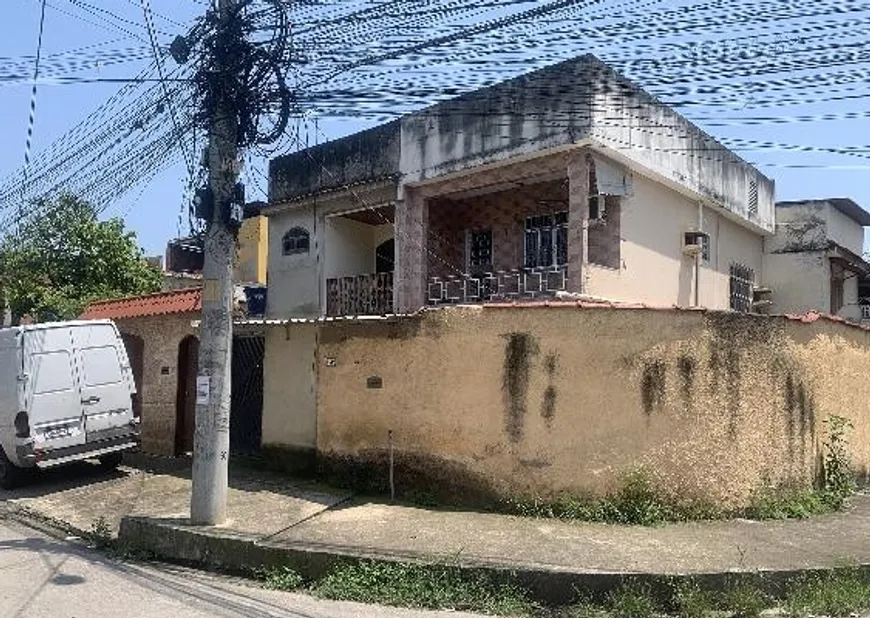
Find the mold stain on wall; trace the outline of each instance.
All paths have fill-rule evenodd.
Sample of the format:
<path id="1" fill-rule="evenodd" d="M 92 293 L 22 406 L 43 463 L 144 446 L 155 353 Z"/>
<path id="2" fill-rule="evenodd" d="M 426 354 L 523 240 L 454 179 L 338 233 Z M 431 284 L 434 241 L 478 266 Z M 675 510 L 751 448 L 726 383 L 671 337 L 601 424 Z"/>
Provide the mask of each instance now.
<path id="1" fill-rule="evenodd" d="M 511 442 L 515 443 L 522 440 L 525 420 L 527 412 L 527 399 L 532 365 L 531 361 L 538 351 L 537 341 L 529 333 L 511 333 L 505 336 L 507 340 L 505 348 L 503 367 L 502 386 L 504 401 L 504 421 L 506 433 Z"/>
<path id="2" fill-rule="evenodd" d="M 666 364 L 658 358 L 647 363 L 644 368 L 641 381 L 641 397 L 644 413 L 649 417 L 653 412 L 661 409 L 664 403 L 666 390 Z"/>
<path id="3" fill-rule="evenodd" d="M 548 429 L 552 428 L 555 417 L 558 394 L 555 384 L 555 380 L 558 369 L 559 358 L 557 353 L 551 353 L 546 356 L 544 363 L 544 367 L 547 374 L 548 384 L 544 392 L 541 405 L 541 415 Z"/>
<path id="4" fill-rule="evenodd" d="M 812 440 L 815 434 L 815 414 L 813 398 L 802 381 L 789 372 L 786 377 L 784 388 L 784 401 L 789 447 L 789 455 L 794 456 L 796 442 L 800 441 L 801 460 L 805 462 L 807 442 Z"/>
<path id="5" fill-rule="evenodd" d="M 678 368 L 680 379 L 680 391 L 683 399 L 685 410 L 690 413 L 692 407 L 692 399 L 696 373 L 697 369 L 697 362 L 692 356 L 684 355 L 678 359 Z"/>

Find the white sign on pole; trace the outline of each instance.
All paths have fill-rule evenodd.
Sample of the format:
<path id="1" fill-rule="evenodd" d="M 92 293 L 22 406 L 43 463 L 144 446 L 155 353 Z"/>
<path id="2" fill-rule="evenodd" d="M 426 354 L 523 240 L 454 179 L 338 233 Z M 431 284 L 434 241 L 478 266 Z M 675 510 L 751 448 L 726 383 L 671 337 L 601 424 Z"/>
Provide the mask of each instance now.
<path id="1" fill-rule="evenodd" d="M 208 405 L 210 398 L 210 376 L 197 376 L 196 387 L 196 405 Z"/>

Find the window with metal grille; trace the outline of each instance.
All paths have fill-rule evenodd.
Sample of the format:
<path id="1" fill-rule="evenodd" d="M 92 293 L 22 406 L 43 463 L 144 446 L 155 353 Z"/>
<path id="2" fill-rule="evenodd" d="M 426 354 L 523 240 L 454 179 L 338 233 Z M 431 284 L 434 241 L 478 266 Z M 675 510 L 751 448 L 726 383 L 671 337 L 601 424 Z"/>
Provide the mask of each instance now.
<path id="1" fill-rule="evenodd" d="M 870 304 L 863 304 L 860 306 L 861 312 L 861 318 L 864 319 L 870 319 Z"/>
<path id="2" fill-rule="evenodd" d="M 740 264 L 732 264 L 730 268 L 730 309 L 739 312 L 751 312 L 753 300 L 754 276 L 754 270 Z"/>
<path id="3" fill-rule="evenodd" d="M 492 234 L 491 230 L 480 230 L 476 231 L 472 231 L 469 236 L 469 268 L 492 266 L 493 261 L 493 255 Z"/>
<path id="4" fill-rule="evenodd" d="M 283 236 L 282 243 L 282 251 L 283 255 L 288 255 L 308 253 L 310 248 L 310 241 L 308 231 L 300 227 L 293 227 Z"/>
<path id="5" fill-rule="evenodd" d="M 748 214 L 753 217 L 758 215 L 758 185 L 757 180 L 753 179 L 749 182 L 748 203 Z"/>
<path id="6" fill-rule="evenodd" d="M 525 228 L 525 268 L 544 268 L 563 265 L 567 263 L 567 212 L 562 212 L 549 215 L 541 215 L 527 218 Z"/>

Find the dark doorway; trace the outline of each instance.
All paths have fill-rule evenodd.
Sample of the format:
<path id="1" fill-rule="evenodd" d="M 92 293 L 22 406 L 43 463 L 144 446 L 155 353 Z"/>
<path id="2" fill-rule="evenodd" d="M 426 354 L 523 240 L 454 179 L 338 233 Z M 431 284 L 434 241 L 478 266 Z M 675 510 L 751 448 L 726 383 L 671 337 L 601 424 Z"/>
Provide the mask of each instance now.
<path id="1" fill-rule="evenodd" d="M 179 344 L 178 365 L 178 378 L 176 412 L 175 455 L 182 455 L 193 451 L 193 439 L 195 426 L 196 380 L 198 365 L 199 341 L 195 336 L 188 336 Z"/>
<path id="2" fill-rule="evenodd" d="M 231 455 L 248 455 L 258 452 L 261 446 L 262 428 L 264 338 L 239 336 L 233 339 L 230 432 L 230 445 Z"/>
<path id="3" fill-rule="evenodd" d="M 395 252 L 394 243 L 394 239 L 391 238 L 379 245 L 376 249 L 376 273 L 390 272 L 394 271 Z"/>
<path id="4" fill-rule="evenodd" d="M 141 337 L 122 332 L 122 337 L 131 367 L 136 388 L 136 392 L 132 397 L 132 405 L 134 416 L 141 419 L 143 392 L 144 342 Z"/>

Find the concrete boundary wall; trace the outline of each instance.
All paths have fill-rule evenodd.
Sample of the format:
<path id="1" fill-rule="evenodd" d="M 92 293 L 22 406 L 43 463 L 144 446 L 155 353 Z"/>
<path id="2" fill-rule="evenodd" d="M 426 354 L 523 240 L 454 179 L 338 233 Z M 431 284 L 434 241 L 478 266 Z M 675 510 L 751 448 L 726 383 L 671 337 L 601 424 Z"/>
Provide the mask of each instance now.
<path id="1" fill-rule="evenodd" d="M 395 322 L 321 324 L 312 345 L 316 351 L 316 448 L 321 466 L 371 488 L 387 488 L 389 435 L 393 444 L 397 490 L 485 501 L 522 496 L 552 497 L 560 493 L 599 494 L 616 488 L 625 473 L 643 466 L 666 491 L 727 506 L 742 506 L 762 484 L 811 483 L 820 473 L 828 415 L 847 416 L 855 426 L 848 436 L 853 464 L 864 475 L 870 465 L 870 331 L 825 318 L 808 323 L 793 319 L 718 312 L 616 308 L 579 308 L 574 303 L 550 306 L 460 307 L 428 312 Z M 263 414 L 283 413 L 277 400 Z M 293 395 L 285 391 L 280 399 L 289 403 Z M 276 337 L 269 353 L 281 346 Z"/>

